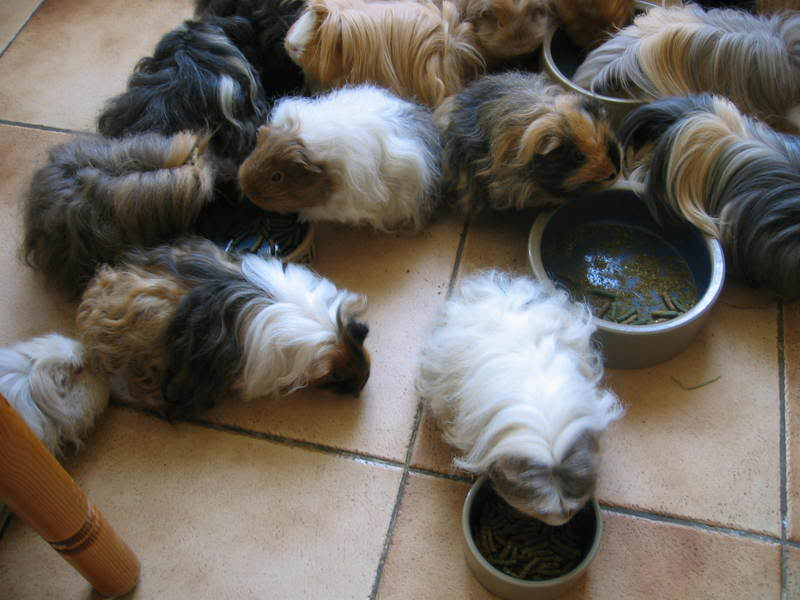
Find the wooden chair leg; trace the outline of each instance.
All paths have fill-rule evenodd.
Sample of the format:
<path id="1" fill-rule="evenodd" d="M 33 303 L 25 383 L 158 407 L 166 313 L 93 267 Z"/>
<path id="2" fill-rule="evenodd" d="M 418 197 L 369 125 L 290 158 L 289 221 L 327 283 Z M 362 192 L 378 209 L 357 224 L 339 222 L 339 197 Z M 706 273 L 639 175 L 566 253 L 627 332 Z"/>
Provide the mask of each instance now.
<path id="1" fill-rule="evenodd" d="M 110 597 L 123 595 L 135 587 L 139 579 L 140 567 L 138 559 L 55 458 L 35 436 L 8 402 L 0 395 L 0 500 L 40 535 L 102 595 Z"/>

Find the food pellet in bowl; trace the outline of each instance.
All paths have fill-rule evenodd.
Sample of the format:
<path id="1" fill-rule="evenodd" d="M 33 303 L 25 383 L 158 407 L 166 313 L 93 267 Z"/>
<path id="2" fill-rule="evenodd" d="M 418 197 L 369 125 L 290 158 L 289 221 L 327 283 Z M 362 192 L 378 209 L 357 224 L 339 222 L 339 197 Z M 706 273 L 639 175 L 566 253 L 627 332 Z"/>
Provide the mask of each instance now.
<path id="1" fill-rule="evenodd" d="M 476 545 L 483 556 L 493 567 L 509 576 L 530 581 L 541 581 L 558 577 L 575 569 L 585 557 L 592 542 L 592 536 L 586 533 L 594 531 L 591 522 L 594 518 L 590 508 L 586 507 L 580 511 L 568 522 L 561 526 L 550 526 L 534 518 L 524 515 L 508 505 L 491 490 L 483 495 L 481 503 L 476 509 L 476 516 L 472 524 L 472 534 Z"/>

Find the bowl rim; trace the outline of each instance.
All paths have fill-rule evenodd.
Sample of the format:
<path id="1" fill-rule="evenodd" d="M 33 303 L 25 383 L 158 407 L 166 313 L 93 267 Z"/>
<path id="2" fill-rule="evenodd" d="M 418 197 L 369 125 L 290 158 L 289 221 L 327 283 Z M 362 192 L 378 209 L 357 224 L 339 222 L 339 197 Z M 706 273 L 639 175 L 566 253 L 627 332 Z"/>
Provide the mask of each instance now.
<path id="1" fill-rule="evenodd" d="M 542 45 L 542 58 L 545 64 L 546 69 L 550 75 L 557 79 L 559 83 L 578 93 L 598 100 L 605 103 L 621 106 L 634 107 L 646 104 L 649 101 L 606 96 L 584 88 L 578 85 L 560 71 L 553 58 L 551 49 L 553 37 L 560 27 L 557 21 L 548 28 L 545 34 Z M 649 9 L 661 7 L 661 5 L 654 2 L 649 2 L 642 0 L 635 0 L 633 5 L 637 8 L 649 10 Z"/>
<path id="2" fill-rule="evenodd" d="M 475 544 L 471 531 L 469 518 L 472 507 L 480 489 L 490 481 L 485 473 L 479 477 L 469 489 L 462 508 L 462 534 L 469 551 L 484 571 L 501 581 L 521 588 L 532 589 L 543 589 L 563 584 L 576 578 L 586 571 L 597 553 L 600 545 L 603 531 L 603 526 L 600 505 L 596 498 L 592 496 L 587 503 L 591 505 L 595 513 L 595 524 L 594 537 L 586 555 L 580 563 L 573 569 L 555 578 L 538 581 L 525 580 L 510 576 L 497 569 L 487 561 Z"/>
<path id="3" fill-rule="evenodd" d="M 721 293 L 725 278 L 725 266 L 724 255 L 721 244 L 717 239 L 698 231 L 705 243 L 711 263 L 711 274 L 706 291 L 696 304 L 679 316 L 660 323 L 645 325 L 619 324 L 592 315 L 593 322 L 600 329 L 634 336 L 649 335 L 655 332 L 664 332 L 679 329 L 703 316 L 716 301 Z M 553 216 L 560 209 L 556 208 L 538 214 L 530 230 L 528 240 L 528 257 L 530 266 L 537 279 L 557 285 L 548 275 L 541 258 L 540 245 L 547 225 Z M 632 188 L 618 185 L 610 190 L 614 191 L 636 193 Z"/>

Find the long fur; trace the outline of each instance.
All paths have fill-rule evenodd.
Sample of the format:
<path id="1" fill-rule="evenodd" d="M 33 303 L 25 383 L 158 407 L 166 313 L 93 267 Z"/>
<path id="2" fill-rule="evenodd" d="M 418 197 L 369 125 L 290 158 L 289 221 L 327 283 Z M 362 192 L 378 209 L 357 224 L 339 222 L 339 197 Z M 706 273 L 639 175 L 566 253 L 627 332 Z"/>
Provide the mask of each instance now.
<path id="1" fill-rule="evenodd" d="M 706 11 L 695 5 L 668 9 L 655 8 L 637 17 L 631 25 L 590 53 L 575 73 L 574 80 L 577 84 L 605 95 L 627 97 L 648 101 L 664 97 L 686 95 L 707 92 L 727 97 L 745 113 L 758 118 L 777 128 L 792 131 L 794 127 L 787 121 L 787 113 L 800 102 L 800 10 L 768 16 L 755 16 L 739 10 L 719 9 Z"/>
<path id="2" fill-rule="evenodd" d="M 494 59 L 504 60 L 534 53 L 541 47 L 545 34 L 554 21 L 549 0 L 458 0 L 457 4 L 464 20 L 473 25 L 479 45 L 487 61 Z"/>
<path id="3" fill-rule="evenodd" d="M 571 40 L 580 47 L 588 49 L 593 48 L 630 23 L 634 14 L 634 0 L 604 0 L 599 2 L 594 0 L 552 0 L 552 5 L 558 21 Z"/>
<path id="4" fill-rule="evenodd" d="M 253 148 L 257 126 L 265 119 L 268 108 L 258 74 L 239 48 L 254 44 L 254 32 L 246 19 L 234 18 L 209 18 L 203 21 L 187 21 L 162 37 L 151 56 L 140 59 L 128 82 L 127 90 L 109 101 L 98 119 L 98 129 L 103 135 L 113 137 L 146 132 L 153 132 L 169 135 L 182 131 L 211 132 L 213 150 L 221 156 L 240 159 Z"/>
<path id="5" fill-rule="evenodd" d="M 196 0 L 195 14 L 198 19 L 209 20 L 210 17 L 239 17 L 247 20 L 254 32 L 254 44 L 256 51 L 246 56 L 259 73 L 266 97 L 269 101 L 286 95 L 294 95 L 300 93 L 304 86 L 303 72 L 289 57 L 283 45 L 284 39 L 289 29 L 299 16 L 304 6 L 303 0 Z"/>
<path id="6" fill-rule="evenodd" d="M 601 388 L 602 358 L 590 339 L 595 329 L 588 307 L 570 301 L 565 292 L 528 278 L 513 278 L 494 270 L 468 277 L 454 296 L 441 306 L 420 354 L 416 388 L 443 432 L 446 441 L 461 452 L 454 464 L 471 472 L 488 473 L 500 495 L 515 508 L 554 525 L 564 523 L 586 502 L 594 490 L 599 460 L 598 438 L 603 430 L 623 413 L 615 394 Z"/>
<path id="7" fill-rule="evenodd" d="M 637 109 L 625 118 L 620 134 L 626 148 L 629 178 L 644 185 L 644 197 L 655 214 L 678 216 L 722 241 L 730 268 L 753 286 L 765 286 L 792 300 L 800 295 L 800 138 L 775 132 L 764 124 L 744 115 L 729 101 L 723 98 L 703 95 L 694 97 L 664 99 Z"/>
<path id="8" fill-rule="evenodd" d="M 570 196 L 604 188 L 614 183 L 619 173 L 620 151 L 606 114 L 598 103 L 566 91 L 548 81 L 543 75 L 513 72 L 481 77 L 441 105 L 435 116 L 443 132 L 445 147 L 443 160 L 447 193 L 456 196 L 462 208 L 467 212 L 489 208 L 497 210 L 518 209 L 561 201 Z"/>
<path id="9" fill-rule="evenodd" d="M 364 298 L 340 289 L 303 266 L 249 255 L 239 261 L 230 258 L 210 242 L 198 238 L 146 251 L 133 251 L 116 267 L 102 267 L 87 289 L 78 310 L 78 329 L 94 371 L 125 382 L 124 393 L 131 401 L 163 411 L 171 418 L 210 406 L 234 391 L 245 400 L 287 393 L 311 384 L 357 395 L 369 377 L 369 356 L 362 345 L 368 329 L 355 318 L 364 309 Z"/>
<path id="10" fill-rule="evenodd" d="M 45 274 L 49 283 L 73 297 L 78 297 L 100 263 L 113 262 L 130 245 L 152 246 L 175 238 L 190 231 L 202 210 L 213 198 L 216 182 L 230 166 L 224 166 L 205 149 L 206 139 L 189 133 L 179 133 L 169 138 L 152 133 L 120 139 L 109 139 L 92 136 L 79 137 L 50 149 L 48 162 L 34 174 L 24 205 L 24 237 L 22 251 L 29 265 Z"/>
<path id="11" fill-rule="evenodd" d="M 0 392 L 50 452 L 60 458 L 71 448 L 80 449 L 85 435 L 109 403 L 109 387 L 105 378 L 94 373 L 88 369 L 85 353 L 81 345 L 73 340 L 57 334 L 50 334 L 21 342 L 0 350 Z"/>
<path id="12" fill-rule="evenodd" d="M 463 22 L 456 6 L 449 0 L 444 0 L 440 8 L 428 0 L 409 2 L 390 0 L 375 2 L 367 0 L 309 0 L 303 12 L 287 34 L 285 45 L 289 56 L 302 68 L 310 85 L 318 90 L 325 90 L 349 84 L 371 83 L 385 87 L 401 96 L 435 107 L 447 96 L 457 92 L 464 84 L 484 71 L 485 65 L 471 24 Z"/>
<path id="13" fill-rule="evenodd" d="M 440 178 L 441 140 L 430 110 L 423 106 L 399 98 L 387 90 L 368 85 L 341 88 L 318 98 L 284 98 L 274 108 L 268 125 L 260 130 L 256 149 L 244 162 L 239 171 L 241 189 L 252 201 L 268 211 L 299 212 L 301 218 L 314 221 L 328 221 L 369 226 L 382 230 L 418 231 L 427 224 L 436 205 Z"/>

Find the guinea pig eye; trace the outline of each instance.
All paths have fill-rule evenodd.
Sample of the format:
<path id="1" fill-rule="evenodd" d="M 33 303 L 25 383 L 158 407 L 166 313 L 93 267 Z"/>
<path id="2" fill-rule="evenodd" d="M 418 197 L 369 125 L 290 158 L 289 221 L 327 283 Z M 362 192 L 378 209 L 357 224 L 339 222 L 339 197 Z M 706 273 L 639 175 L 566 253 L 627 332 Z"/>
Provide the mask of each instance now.
<path id="1" fill-rule="evenodd" d="M 283 175 L 282 173 L 278 171 L 279 172 L 273 172 L 273 173 L 270 178 L 270 180 L 274 183 L 278 183 L 283 180 Z"/>
<path id="2" fill-rule="evenodd" d="M 580 150 L 573 150 L 571 156 L 574 161 L 578 163 L 582 163 L 586 160 L 583 154 Z"/>

